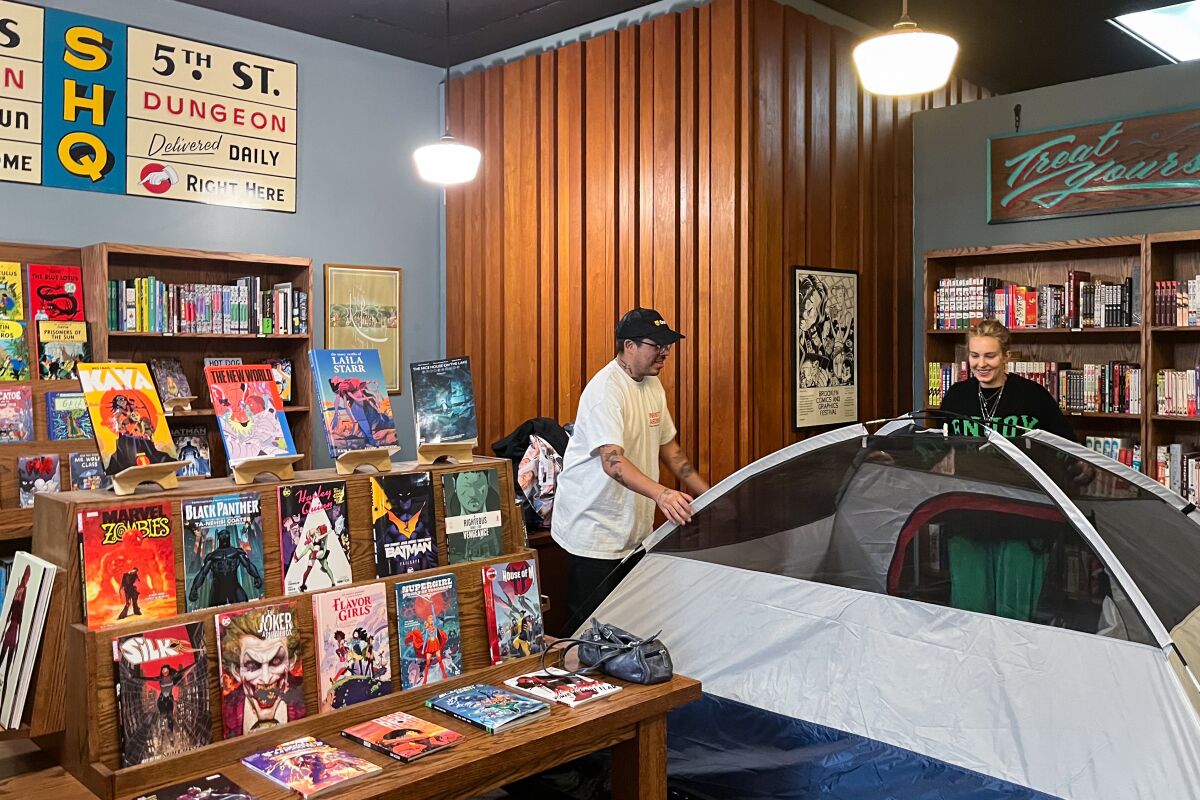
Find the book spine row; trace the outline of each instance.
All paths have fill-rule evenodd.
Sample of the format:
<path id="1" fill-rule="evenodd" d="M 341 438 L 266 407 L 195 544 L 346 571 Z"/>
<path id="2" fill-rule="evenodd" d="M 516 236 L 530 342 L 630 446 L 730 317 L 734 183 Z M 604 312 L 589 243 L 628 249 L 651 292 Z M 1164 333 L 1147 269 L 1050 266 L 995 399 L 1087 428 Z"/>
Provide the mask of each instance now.
<path id="1" fill-rule="evenodd" d="M 1198 380 L 1200 380 L 1200 368 L 1189 369 L 1166 369 L 1158 371 L 1156 377 L 1156 413 L 1161 415 L 1184 416 L 1197 416 L 1197 408 Z"/>
<path id="2" fill-rule="evenodd" d="M 1100 281 L 1090 282 L 1090 273 L 1070 270 L 1065 284 L 1046 284 L 1034 287 L 1006 283 L 996 278 L 948 278 L 940 280 L 934 296 L 935 329 L 965 329 L 984 319 L 997 320 L 1011 329 L 1063 329 L 1123 327 L 1136 325 L 1138 302 L 1134 279 L 1130 276 L 1119 282 Z"/>
<path id="3" fill-rule="evenodd" d="M 1137 415 L 1142 413 L 1142 372 L 1139 364 L 1127 362 L 1114 361 L 1103 364 L 1085 364 L 1080 368 L 1074 368 L 1069 363 L 1059 364 L 1056 373 L 1056 386 L 1047 386 L 1064 411 L 1079 413 L 1104 413 Z"/>
<path id="4" fill-rule="evenodd" d="M 1167 445 L 1161 445 L 1156 448 L 1155 478 L 1161 484 L 1190 502 L 1195 503 L 1200 502 L 1200 452 L 1185 451 L 1183 444 L 1175 443 Z"/>
<path id="5" fill-rule="evenodd" d="M 1141 447 L 1135 438 L 1129 437 L 1114 437 L 1086 436 L 1084 446 L 1140 472 L 1142 458 Z"/>
<path id="6" fill-rule="evenodd" d="M 965 360 L 960 362 L 928 362 L 928 379 L 929 389 L 927 401 L 927 406 L 933 408 L 940 407 L 942 400 L 949 389 L 955 382 L 967 380 L 969 376 L 968 364 Z"/>
<path id="7" fill-rule="evenodd" d="M 1158 281 L 1154 282 L 1153 324 L 1160 326 L 1191 327 L 1200 326 L 1200 275 L 1185 281 L 1174 280 L 1166 281 Z"/>
<path id="8" fill-rule="evenodd" d="M 234 285 L 223 285 L 192 283 L 174 284 L 165 283 L 153 276 L 108 281 L 108 325 L 110 330 L 173 334 L 308 334 L 308 294 L 285 283 L 263 289 L 259 277 L 240 278 Z"/>

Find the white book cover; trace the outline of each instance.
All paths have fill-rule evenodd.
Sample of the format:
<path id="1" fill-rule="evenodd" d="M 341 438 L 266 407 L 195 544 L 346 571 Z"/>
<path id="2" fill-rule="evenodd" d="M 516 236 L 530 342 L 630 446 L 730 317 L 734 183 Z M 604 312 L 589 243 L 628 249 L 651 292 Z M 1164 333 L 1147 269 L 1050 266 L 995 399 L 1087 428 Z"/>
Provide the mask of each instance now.
<path id="1" fill-rule="evenodd" d="M 561 703 L 573 708 L 611 695 L 620 691 L 621 687 L 590 677 L 567 672 L 558 668 L 551 667 L 546 669 L 525 674 L 506 680 L 506 685 L 545 700 Z"/>
<path id="2" fill-rule="evenodd" d="M 0 723 L 6 728 L 16 728 L 20 726 L 27 691 L 40 644 L 45 617 L 48 610 L 56 568 L 53 564 L 24 552 L 16 552 L 0 614 L 4 631 L 0 637 Z"/>

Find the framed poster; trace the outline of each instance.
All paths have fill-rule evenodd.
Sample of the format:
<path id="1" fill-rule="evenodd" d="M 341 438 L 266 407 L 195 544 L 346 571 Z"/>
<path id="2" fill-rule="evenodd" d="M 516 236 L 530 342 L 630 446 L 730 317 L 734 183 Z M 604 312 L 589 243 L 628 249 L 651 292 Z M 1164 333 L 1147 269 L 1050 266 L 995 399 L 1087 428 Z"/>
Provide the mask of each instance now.
<path id="1" fill-rule="evenodd" d="M 401 350 L 402 269 L 398 267 L 378 267 L 324 264 L 325 309 L 324 348 L 329 349 L 355 349 L 374 348 L 379 352 L 388 393 L 400 393 L 402 388 Z"/>
<path id="2" fill-rule="evenodd" d="M 858 274 L 852 271 L 793 266 L 794 327 L 793 345 L 794 349 L 795 429 L 856 421 L 858 417 L 857 393 L 858 361 L 857 352 Z"/>

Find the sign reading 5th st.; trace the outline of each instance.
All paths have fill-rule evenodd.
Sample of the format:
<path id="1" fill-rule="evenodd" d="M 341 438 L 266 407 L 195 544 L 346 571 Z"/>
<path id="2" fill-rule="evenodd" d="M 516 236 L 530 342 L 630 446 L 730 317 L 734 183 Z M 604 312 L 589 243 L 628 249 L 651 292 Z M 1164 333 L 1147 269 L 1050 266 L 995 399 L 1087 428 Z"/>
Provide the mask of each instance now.
<path id="1" fill-rule="evenodd" d="M 297 162 L 297 69 L 294 63 L 56 10 L 0 0 L 0 180 L 132 195 L 294 212 Z"/>

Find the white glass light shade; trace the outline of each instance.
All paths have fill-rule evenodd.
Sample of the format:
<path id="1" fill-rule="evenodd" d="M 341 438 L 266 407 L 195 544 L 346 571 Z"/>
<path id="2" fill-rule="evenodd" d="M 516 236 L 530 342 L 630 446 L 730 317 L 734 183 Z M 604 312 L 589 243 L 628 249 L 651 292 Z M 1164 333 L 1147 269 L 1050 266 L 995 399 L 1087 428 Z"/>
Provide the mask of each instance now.
<path id="1" fill-rule="evenodd" d="M 891 32 L 863 41 L 853 50 L 853 58 L 863 87 L 869 92 L 880 95 L 897 96 L 921 94 L 935 90 L 947 83 L 958 52 L 958 44 L 952 37 L 920 30 L 911 26 L 899 25 Z"/>
<path id="2" fill-rule="evenodd" d="M 418 173 L 423 180 L 440 185 L 451 185 L 469 182 L 475 178 L 481 161 L 481 154 L 479 150 L 471 146 L 458 143 L 453 137 L 446 135 L 436 144 L 423 146 L 414 151 L 413 156 Z"/>

